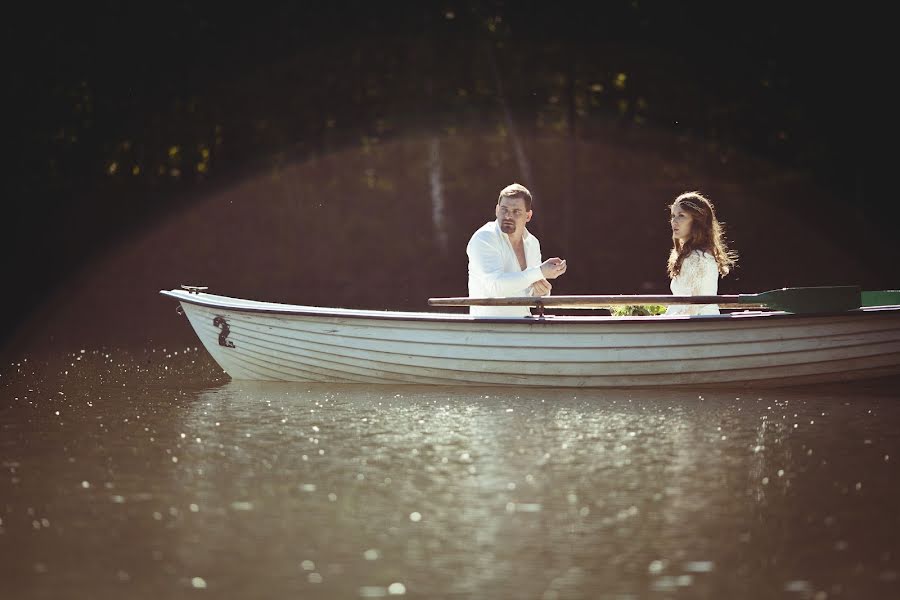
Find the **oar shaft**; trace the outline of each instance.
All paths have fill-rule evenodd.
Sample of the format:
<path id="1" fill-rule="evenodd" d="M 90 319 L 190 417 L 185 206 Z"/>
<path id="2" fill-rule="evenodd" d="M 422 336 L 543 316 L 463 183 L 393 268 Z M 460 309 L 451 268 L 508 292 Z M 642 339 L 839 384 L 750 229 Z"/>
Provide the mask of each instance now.
<path id="1" fill-rule="evenodd" d="M 795 313 L 809 314 L 835 312 L 843 312 L 860 308 L 862 300 L 859 286 L 828 286 L 804 288 L 785 288 L 754 294 L 689 296 L 675 295 L 593 295 L 495 298 L 431 298 L 428 303 L 433 306 L 522 306 L 546 308 L 599 308 L 616 305 L 650 305 L 717 304 L 722 307 L 741 307 L 746 308 L 764 306 L 771 310 L 777 310 Z M 867 300 L 873 302 L 887 302 L 893 297 L 883 292 L 876 297 L 873 293 Z"/>
<path id="2" fill-rule="evenodd" d="M 535 297 L 473 298 L 466 297 L 430 298 L 428 304 L 434 306 L 517 306 L 542 307 L 599 308 L 615 305 L 639 305 L 708 304 L 731 305 L 746 307 L 748 303 L 740 302 L 739 295 L 678 296 L 672 295 L 561 295 L 557 296 Z"/>

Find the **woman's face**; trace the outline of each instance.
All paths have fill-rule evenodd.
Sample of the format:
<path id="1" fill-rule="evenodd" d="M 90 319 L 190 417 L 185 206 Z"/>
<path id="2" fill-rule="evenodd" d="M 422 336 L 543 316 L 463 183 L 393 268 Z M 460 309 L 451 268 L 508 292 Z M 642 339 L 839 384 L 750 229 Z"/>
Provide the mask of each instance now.
<path id="1" fill-rule="evenodd" d="M 680 203 L 672 206 L 670 223 L 671 225 L 673 238 L 683 241 L 689 239 L 691 232 L 692 218 L 691 214 L 684 210 Z"/>

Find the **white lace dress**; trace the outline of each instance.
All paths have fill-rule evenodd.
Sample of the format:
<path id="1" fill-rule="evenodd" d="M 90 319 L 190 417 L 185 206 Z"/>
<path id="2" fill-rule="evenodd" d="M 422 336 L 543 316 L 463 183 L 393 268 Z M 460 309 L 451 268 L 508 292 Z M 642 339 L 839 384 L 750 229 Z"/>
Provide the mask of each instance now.
<path id="1" fill-rule="evenodd" d="M 671 282 L 670 287 L 673 295 L 716 295 L 719 275 L 717 263 L 711 254 L 698 250 L 694 250 L 683 261 L 680 273 Z M 669 305 L 664 315 L 697 315 L 720 314 L 718 306 L 714 304 L 702 305 L 696 304 L 692 305 Z"/>

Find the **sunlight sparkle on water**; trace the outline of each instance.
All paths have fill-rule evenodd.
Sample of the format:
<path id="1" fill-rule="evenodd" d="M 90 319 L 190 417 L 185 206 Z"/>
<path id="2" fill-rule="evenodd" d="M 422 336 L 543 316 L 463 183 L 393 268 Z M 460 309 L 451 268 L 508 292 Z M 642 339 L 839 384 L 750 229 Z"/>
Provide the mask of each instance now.
<path id="1" fill-rule="evenodd" d="M 401 595 L 405 594 L 406 590 L 404 584 L 397 582 L 391 584 L 388 588 L 388 593 L 391 595 Z"/>
<path id="2" fill-rule="evenodd" d="M 384 597 L 388 595 L 405 595 L 406 591 L 405 585 L 399 582 L 394 582 L 386 588 L 379 586 L 364 586 L 359 588 L 359 596 L 363 598 L 373 598 Z"/>
<path id="3" fill-rule="evenodd" d="M 793 580 L 785 583 L 784 588 L 785 592 L 794 592 L 804 594 L 809 594 L 812 590 L 812 586 L 810 582 L 803 580 Z"/>
<path id="4" fill-rule="evenodd" d="M 653 590 L 662 592 L 673 591 L 680 587 L 689 587 L 693 582 L 693 577 L 690 575 L 681 575 L 679 576 L 664 576 L 659 578 L 653 582 L 652 587 Z"/>

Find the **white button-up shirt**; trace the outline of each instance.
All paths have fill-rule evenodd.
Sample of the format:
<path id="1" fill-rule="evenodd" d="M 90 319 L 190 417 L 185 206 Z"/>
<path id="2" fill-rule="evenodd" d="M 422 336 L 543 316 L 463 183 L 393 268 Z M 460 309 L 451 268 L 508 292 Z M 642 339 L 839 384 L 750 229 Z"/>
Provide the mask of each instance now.
<path id="1" fill-rule="evenodd" d="M 501 230 L 499 223 L 495 220 L 487 223 L 473 234 L 467 246 L 468 264 L 468 283 L 469 297 L 476 298 L 509 297 L 532 296 L 532 283 L 544 279 L 540 267 L 542 262 L 540 245 L 538 239 L 525 229 L 523 239 L 526 261 L 526 269 L 521 269 L 508 235 Z M 470 306 L 470 314 L 484 316 L 527 316 L 531 314 L 529 307 L 521 306 Z"/>

